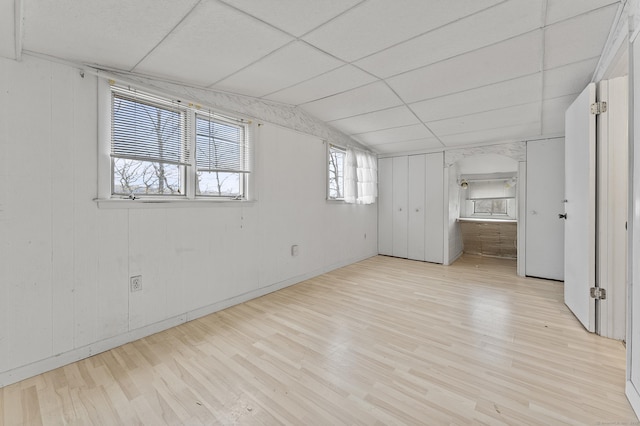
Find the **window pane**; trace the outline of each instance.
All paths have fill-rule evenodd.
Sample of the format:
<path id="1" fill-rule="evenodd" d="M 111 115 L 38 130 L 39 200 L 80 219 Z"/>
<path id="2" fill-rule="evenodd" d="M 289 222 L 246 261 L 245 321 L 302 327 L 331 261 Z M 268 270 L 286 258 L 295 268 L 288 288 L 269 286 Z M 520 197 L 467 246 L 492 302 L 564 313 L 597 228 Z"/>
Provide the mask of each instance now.
<path id="1" fill-rule="evenodd" d="M 184 128 L 184 112 L 136 100 L 114 93 L 113 99 L 112 134 L 112 156 L 123 158 L 133 158 L 145 161 L 160 161 L 165 163 L 184 164 L 188 162 L 186 151 Z"/>
<path id="2" fill-rule="evenodd" d="M 196 194 L 199 195 L 218 196 L 227 197 L 235 197 L 243 195 L 242 186 L 242 173 L 216 172 L 205 172 L 199 171 L 197 173 Z"/>
<path id="3" fill-rule="evenodd" d="M 344 169 L 345 151 L 332 145 L 329 150 L 329 199 L 340 199 L 344 198 Z"/>
<path id="4" fill-rule="evenodd" d="M 474 213 L 485 214 L 498 214 L 507 215 L 507 200 L 503 199 L 485 199 L 481 200 L 474 200 Z"/>
<path id="5" fill-rule="evenodd" d="M 196 162 L 198 171 L 223 171 L 227 172 L 238 171 L 248 171 L 248 157 L 244 137 L 244 128 L 240 126 L 218 121 L 208 118 L 196 116 Z"/>
<path id="6" fill-rule="evenodd" d="M 136 160 L 117 158 L 113 158 L 113 193 L 126 195 L 133 194 L 170 195 L 182 195 L 184 191 L 182 186 L 183 178 L 182 178 L 184 167 L 178 165 Z"/>

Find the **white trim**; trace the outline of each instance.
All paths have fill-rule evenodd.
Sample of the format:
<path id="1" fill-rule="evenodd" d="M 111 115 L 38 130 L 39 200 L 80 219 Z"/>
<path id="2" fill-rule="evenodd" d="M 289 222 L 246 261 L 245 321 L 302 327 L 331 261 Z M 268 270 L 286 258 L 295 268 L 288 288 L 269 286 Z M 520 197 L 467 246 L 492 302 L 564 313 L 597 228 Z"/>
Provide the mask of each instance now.
<path id="1" fill-rule="evenodd" d="M 14 0 L 14 31 L 15 53 L 15 60 L 20 61 L 22 57 L 23 44 L 24 32 L 24 2 L 21 0 Z"/>
<path id="2" fill-rule="evenodd" d="M 625 393 L 629 402 L 637 417 L 640 418 L 640 394 L 631 381 L 627 380 L 625 388 Z"/>
<path id="3" fill-rule="evenodd" d="M 251 206 L 255 204 L 255 200 L 235 200 L 227 198 L 207 198 L 187 199 L 183 197 L 172 199 L 161 197 L 156 198 L 149 196 L 150 197 L 133 199 L 125 198 L 109 198 L 105 199 L 99 198 L 94 200 L 100 209 L 142 209 L 165 208 L 211 207 L 216 206 L 238 207 L 241 206 Z"/>
<path id="4" fill-rule="evenodd" d="M 522 277 L 526 276 L 526 216 L 527 209 L 526 202 L 527 186 L 526 188 L 527 175 L 527 161 L 520 161 L 518 164 L 517 206 L 517 275 Z M 526 157 L 526 148 L 525 150 L 525 159 Z"/>
<path id="5" fill-rule="evenodd" d="M 598 82 L 603 79 L 608 69 L 613 63 L 629 32 L 628 28 L 629 12 L 628 3 L 625 2 L 619 4 L 618 9 L 597 65 L 592 78 L 591 82 Z"/>
<path id="6" fill-rule="evenodd" d="M 0 373 L 0 388 L 83 359 L 176 326 L 184 323 L 273 292 L 290 286 L 342 267 L 358 262 L 377 255 L 376 252 L 371 254 L 330 265 L 286 280 L 263 287 L 252 291 L 174 316 L 156 323 L 132 330 L 116 336 L 99 341 L 19 367 Z"/>
<path id="7" fill-rule="evenodd" d="M 461 250 L 454 256 L 449 258 L 447 263 L 443 264 L 446 266 L 448 266 L 452 264 L 456 261 L 463 255 L 463 251 Z"/>
<path id="8" fill-rule="evenodd" d="M 97 97 L 98 103 L 97 108 L 98 118 L 97 122 L 98 128 L 98 156 L 97 160 L 98 180 L 98 199 L 109 199 L 111 196 L 111 168 L 110 145 L 110 124 L 112 120 L 111 96 L 110 85 L 108 80 L 101 78 L 97 78 Z"/>

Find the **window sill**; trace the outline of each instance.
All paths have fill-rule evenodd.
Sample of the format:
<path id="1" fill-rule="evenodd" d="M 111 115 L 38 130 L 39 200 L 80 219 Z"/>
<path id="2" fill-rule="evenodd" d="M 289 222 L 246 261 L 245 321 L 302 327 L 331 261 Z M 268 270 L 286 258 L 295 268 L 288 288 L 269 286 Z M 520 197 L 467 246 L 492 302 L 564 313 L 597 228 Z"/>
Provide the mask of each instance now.
<path id="1" fill-rule="evenodd" d="M 148 198 L 128 199 L 94 199 L 100 209 L 142 209 L 165 208 L 211 207 L 215 206 L 226 207 L 234 207 L 246 205 L 250 206 L 254 204 L 254 200 L 210 199 L 176 199 L 158 198 L 152 199 Z"/>
<path id="2" fill-rule="evenodd" d="M 458 218 L 457 221 L 460 222 L 483 222 L 504 223 L 517 223 L 517 219 L 510 218 L 504 217 L 506 218 L 486 217 L 466 217 L 462 218 Z"/>

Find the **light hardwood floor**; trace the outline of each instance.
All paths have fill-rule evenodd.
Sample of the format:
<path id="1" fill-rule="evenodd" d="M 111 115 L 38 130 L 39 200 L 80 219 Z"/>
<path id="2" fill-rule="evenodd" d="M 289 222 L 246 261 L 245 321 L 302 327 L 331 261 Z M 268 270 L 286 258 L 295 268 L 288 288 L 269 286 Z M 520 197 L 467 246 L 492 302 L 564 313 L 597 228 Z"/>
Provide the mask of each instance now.
<path id="1" fill-rule="evenodd" d="M 515 261 L 465 256 L 451 267 L 378 256 L 24 381 L 0 389 L 0 424 L 149 424 L 326 424 L 636 424 L 637 420 L 624 396 L 625 352 L 622 343 L 586 333 L 562 302 L 562 283 L 515 277 Z"/>

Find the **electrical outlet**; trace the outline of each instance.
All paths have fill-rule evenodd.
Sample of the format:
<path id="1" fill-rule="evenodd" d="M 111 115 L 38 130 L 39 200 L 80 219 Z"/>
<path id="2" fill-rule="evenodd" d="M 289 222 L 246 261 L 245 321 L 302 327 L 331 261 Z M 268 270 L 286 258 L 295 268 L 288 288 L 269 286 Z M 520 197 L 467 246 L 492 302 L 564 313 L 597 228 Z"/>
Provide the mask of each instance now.
<path id="1" fill-rule="evenodd" d="M 141 275 L 138 275 L 130 277 L 130 292 L 134 292 L 142 290 L 142 277 Z"/>
<path id="2" fill-rule="evenodd" d="M 291 256 L 295 257 L 298 256 L 299 252 L 299 246 L 297 245 L 292 245 L 291 248 Z"/>

